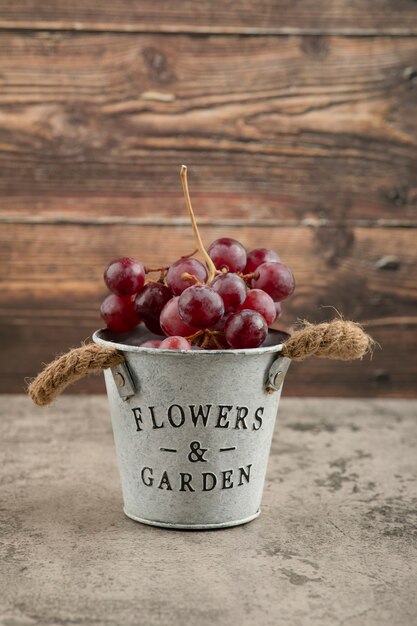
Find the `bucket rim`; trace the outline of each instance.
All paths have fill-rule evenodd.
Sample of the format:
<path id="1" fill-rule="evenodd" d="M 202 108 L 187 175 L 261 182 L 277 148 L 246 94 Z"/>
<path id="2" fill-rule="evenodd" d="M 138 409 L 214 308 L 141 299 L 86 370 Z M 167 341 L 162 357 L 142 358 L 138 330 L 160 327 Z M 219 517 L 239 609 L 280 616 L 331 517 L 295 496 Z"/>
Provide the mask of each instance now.
<path id="1" fill-rule="evenodd" d="M 173 356 L 181 355 L 190 358 L 196 358 L 197 355 L 206 358 L 213 358 L 221 354 L 228 355 L 243 355 L 245 356 L 272 353 L 279 353 L 283 350 L 284 343 L 275 344 L 273 345 L 255 348 L 237 349 L 198 350 L 174 350 L 136 346 L 103 339 L 99 334 L 107 329 L 102 328 L 95 331 L 92 336 L 93 343 L 109 348 L 114 348 L 122 352 L 145 354 L 165 354 Z M 273 329 L 268 330 L 272 333 L 287 334 L 285 331 L 280 331 Z"/>

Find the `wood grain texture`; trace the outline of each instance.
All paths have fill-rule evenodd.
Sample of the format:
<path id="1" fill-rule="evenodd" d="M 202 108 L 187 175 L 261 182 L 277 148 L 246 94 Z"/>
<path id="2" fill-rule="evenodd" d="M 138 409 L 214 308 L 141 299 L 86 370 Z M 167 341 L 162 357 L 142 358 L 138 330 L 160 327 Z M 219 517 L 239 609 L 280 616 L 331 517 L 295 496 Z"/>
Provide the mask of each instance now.
<path id="1" fill-rule="evenodd" d="M 222 32 L 256 34 L 271 33 L 283 34 L 298 33 L 335 32 L 348 34 L 417 33 L 417 12 L 414 0 L 362 0 L 355 2 L 348 0 L 304 0 L 298 3 L 291 0 L 261 0 L 255 3 L 250 0 L 243 0 L 239 2 L 224 2 L 210 0 L 188 1 L 173 3 L 169 0 L 154 2 L 150 0 L 115 0 L 91 0 L 87 3 L 80 0 L 68 1 L 39 2 L 35 0 L 0 0 L 0 27 L 5 28 L 96 30 L 138 32 L 177 32 L 210 33 Z"/>
<path id="2" fill-rule="evenodd" d="M 324 219 L 337 223 L 344 220 L 390 220 L 401 223 L 415 221 L 417 157 L 416 142 L 416 82 L 417 38 L 269 37 L 139 35 L 100 33 L 0 33 L 0 199 L 2 215 L 39 216 L 131 216 L 174 217 L 185 215 L 177 171 L 183 161 L 190 166 L 190 182 L 200 217 L 215 220 L 231 217 L 247 221 Z M 140 6 L 130 3 L 100 4 L 100 16 L 121 14 Z M 416 3 L 395 2 L 397 16 L 412 9 Z M 23 18 L 22 3 L 5 3 L 11 12 Z M 299 12 L 314 3 L 285 3 Z M 375 3 L 355 3 L 356 10 L 367 12 Z M 347 3 L 331 3 L 335 12 L 342 15 Z M 44 16 L 54 9 L 44 2 L 38 13 Z M 83 12 L 93 18 L 98 13 L 90 6 Z M 62 16 L 75 9 L 73 5 L 64 4 Z M 386 18 L 394 3 L 384 2 Z M 25 3 L 27 17 L 33 5 Z"/>
<path id="3" fill-rule="evenodd" d="M 417 257 L 413 231 L 396 229 L 336 228 L 225 228 L 220 226 L 201 228 L 206 244 L 222 235 L 238 237 L 248 248 L 266 245 L 275 248 L 295 273 L 297 284 L 296 294 L 285 304 L 285 315 L 278 326 L 289 327 L 300 317 L 319 322 L 334 317 L 334 307 L 347 318 L 362 321 L 381 347 L 376 349 L 372 360 L 343 364 L 313 359 L 302 364 L 293 364 L 286 388 L 289 395 L 408 396 L 414 395 L 417 364 L 413 357 L 417 349 L 416 316 L 417 285 L 416 276 Z M 106 293 L 102 280 L 102 270 L 111 257 L 124 254 L 137 256 L 147 264 L 157 264 L 171 261 L 193 249 L 192 230 L 184 227 L 92 226 L 3 225 L 0 234 L 1 299 L 0 324 L 2 392 L 21 392 L 24 388 L 24 378 L 35 375 L 41 364 L 88 338 L 101 323 L 98 314 L 99 303 Z M 101 379 L 93 379 L 77 386 L 73 392 L 104 389 Z M 396 270 L 380 269 L 379 259 L 389 254 L 397 259 Z"/>

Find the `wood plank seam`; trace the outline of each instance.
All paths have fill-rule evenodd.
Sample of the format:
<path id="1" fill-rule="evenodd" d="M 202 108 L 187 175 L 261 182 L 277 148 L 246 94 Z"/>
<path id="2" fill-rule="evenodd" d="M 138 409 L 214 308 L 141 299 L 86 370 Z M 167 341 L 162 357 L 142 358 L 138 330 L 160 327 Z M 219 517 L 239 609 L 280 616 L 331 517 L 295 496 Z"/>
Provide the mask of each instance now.
<path id="1" fill-rule="evenodd" d="M 130 35 L 144 34 L 151 35 L 159 35 L 163 34 L 180 36 L 184 35 L 197 37 L 211 35 L 237 36 L 248 37 L 262 37 L 266 36 L 279 37 L 289 37 L 293 36 L 308 37 L 312 36 L 321 37 L 326 37 L 330 36 L 352 38 L 385 37 L 384 36 L 401 38 L 405 37 L 410 38 L 417 37 L 417 28 L 365 28 L 361 29 L 343 28 L 331 28 L 327 29 L 284 27 L 280 28 L 223 27 L 195 26 L 176 28 L 178 27 L 162 26 L 157 29 L 139 25 L 121 25 L 101 24 L 84 26 L 80 23 L 74 23 L 72 27 L 62 25 L 58 22 L 32 22 L 26 26 L 17 21 L 0 21 L 0 32 L 13 32 L 17 33 L 38 32 L 49 32 L 94 34 L 107 33 Z"/>
<path id="2" fill-rule="evenodd" d="M 417 228 L 417 221 L 410 220 L 368 219 L 346 219 L 341 220 L 335 219 L 318 219 L 286 220 L 266 219 L 262 220 L 240 219 L 214 219 L 199 217 L 199 224 L 204 226 L 244 228 L 249 227 L 263 228 L 278 227 L 305 228 L 333 228 L 341 225 L 345 227 L 412 229 Z M 177 217 L 167 218 L 144 217 L 130 218 L 123 216 L 89 217 L 53 216 L 55 217 L 30 215 L 0 215 L 0 223 L 7 224 L 45 225 L 78 226 L 101 226 L 118 225 L 129 226 L 158 227 L 189 226 L 188 218 Z"/>

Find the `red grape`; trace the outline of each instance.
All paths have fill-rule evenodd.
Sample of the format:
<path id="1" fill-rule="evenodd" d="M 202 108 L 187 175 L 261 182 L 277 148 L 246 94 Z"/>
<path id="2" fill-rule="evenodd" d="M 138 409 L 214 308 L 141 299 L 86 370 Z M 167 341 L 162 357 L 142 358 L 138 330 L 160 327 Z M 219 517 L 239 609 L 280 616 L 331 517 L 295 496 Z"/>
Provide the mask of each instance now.
<path id="1" fill-rule="evenodd" d="M 190 258 L 185 258 L 177 261 L 169 267 L 166 278 L 167 284 L 175 295 L 179 295 L 187 288 L 195 284 L 196 280 L 190 279 L 183 280 L 182 275 L 186 273 L 196 276 L 197 281 L 205 282 L 207 278 L 207 271 L 204 265 L 196 259 Z"/>
<path id="2" fill-rule="evenodd" d="M 165 305 L 172 297 L 172 293 L 170 289 L 162 283 L 156 282 L 145 285 L 141 291 L 136 295 L 135 304 L 137 313 L 145 320 L 159 318 L 160 313 Z"/>
<path id="3" fill-rule="evenodd" d="M 144 324 L 148 330 L 157 335 L 165 336 L 165 334 L 160 325 L 159 318 L 157 314 L 153 317 L 150 316 L 143 320 Z"/>
<path id="4" fill-rule="evenodd" d="M 215 324 L 210 327 L 210 330 L 214 330 L 223 331 L 224 329 L 225 324 L 227 320 L 233 313 L 225 313 L 221 319 Z"/>
<path id="5" fill-rule="evenodd" d="M 258 266 L 267 261 L 272 262 L 280 262 L 280 258 L 276 252 L 270 249 L 262 248 L 258 248 L 251 251 L 247 254 L 247 262 L 244 271 L 245 274 L 252 273 Z"/>
<path id="6" fill-rule="evenodd" d="M 160 349 L 179 350 L 191 350 L 191 345 L 184 337 L 178 336 L 172 336 L 168 337 L 161 342 L 159 347 Z"/>
<path id="7" fill-rule="evenodd" d="M 226 313 L 229 312 L 236 311 L 245 299 L 247 291 L 245 281 L 235 273 L 225 273 L 216 277 L 211 284 L 211 287 L 222 297 L 224 304 L 224 309 Z"/>
<path id="8" fill-rule="evenodd" d="M 272 299 L 267 293 L 259 289 L 252 289 L 248 294 L 244 302 L 239 308 L 239 310 L 248 309 L 256 311 L 264 317 L 267 324 L 269 326 L 275 321 L 277 314 L 274 301 Z"/>
<path id="9" fill-rule="evenodd" d="M 257 277 L 252 280 L 252 287 L 254 288 L 261 289 L 270 295 L 274 301 L 281 301 L 293 293 L 295 285 L 293 275 L 289 268 L 282 263 L 278 262 L 266 262 L 257 267 L 256 271 Z"/>
<path id="10" fill-rule="evenodd" d="M 253 310 L 245 309 L 230 316 L 225 325 L 225 337 L 228 343 L 231 347 L 236 349 L 243 348 L 255 348 L 261 345 L 267 336 L 268 328 L 264 317 L 260 314 Z"/>
<path id="11" fill-rule="evenodd" d="M 247 257 L 245 249 L 241 243 L 231 238 L 220 238 L 213 242 L 208 249 L 208 253 L 217 269 L 221 269 L 222 267 L 226 266 L 230 272 L 236 272 L 243 271 L 246 265 Z"/>
<path id="12" fill-rule="evenodd" d="M 146 327 L 155 334 L 162 335 L 166 334 L 162 330 L 159 322 L 160 314 L 164 306 L 172 297 L 172 291 L 162 283 L 156 282 L 154 283 L 148 283 L 137 295 L 135 301 L 136 310 L 144 322 Z"/>
<path id="13" fill-rule="evenodd" d="M 280 316 L 282 312 L 282 307 L 280 303 L 281 302 L 274 302 L 274 304 L 276 312 L 276 318 L 274 319 L 278 319 Z"/>
<path id="14" fill-rule="evenodd" d="M 178 305 L 179 313 L 184 322 L 196 328 L 208 328 L 219 321 L 224 313 L 224 306 L 223 301 L 219 294 L 211 288 L 205 285 L 190 286 L 180 295 Z"/>
<path id="15" fill-rule="evenodd" d="M 140 347 L 159 348 L 160 344 L 161 344 L 161 340 L 148 340 L 146 341 L 140 345 Z"/>
<path id="16" fill-rule="evenodd" d="M 101 316 L 109 329 L 118 333 L 123 333 L 132 330 L 141 321 L 135 309 L 134 300 L 130 297 L 122 297 L 115 294 L 109 294 L 102 303 L 100 309 Z"/>
<path id="17" fill-rule="evenodd" d="M 120 296 L 128 296 L 133 295 L 140 291 L 144 285 L 145 279 L 145 271 L 143 265 L 131 257 L 123 257 L 111 262 L 106 269 L 104 273 L 104 280 L 109 290 Z"/>
<path id="18" fill-rule="evenodd" d="M 197 329 L 186 324 L 179 315 L 178 306 L 179 297 L 177 296 L 168 301 L 161 312 L 160 319 L 160 325 L 165 334 L 169 336 L 178 336 L 187 337 L 193 335 Z"/>

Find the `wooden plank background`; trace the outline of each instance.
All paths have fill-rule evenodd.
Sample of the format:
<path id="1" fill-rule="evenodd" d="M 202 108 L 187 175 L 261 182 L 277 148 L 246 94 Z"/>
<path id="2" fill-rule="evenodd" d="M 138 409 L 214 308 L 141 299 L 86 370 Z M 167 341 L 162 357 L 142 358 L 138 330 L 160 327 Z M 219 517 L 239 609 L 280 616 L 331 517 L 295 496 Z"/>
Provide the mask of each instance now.
<path id="1" fill-rule="evenodd" d="M 285 386 L 288 395 L 415 396 L 417 333 L 416 171 L 417 5 L 411 0 L 377 0 L 352 3 L 345 0 L 289 2 L 285 0 L 235 3 L 206 2 L 156 3 L 122 0 L 81 3 L 0 0 L 0 296 L 1 392 L 20 392 L 41 363 L 88 337 L 100 323 L 97 310 L 104 293 L 102 269 L 111 257 L 128 253 L 150 264 L 170 261 L 193 248 L 178 176 L 181 163 L 187 163 L 194 204 L 206 243 L 221 235 L 234 236 L 250 247 L 273 246 L 296 273 L 297 292 L 286 304 L 281 326 L 290 327 L 300 316 L 317 322 L 334 316 L 330 304 L 346 317 L 362 321 L 380 344 L 372 359 L 353 364 L 337 364 L 316 360 L 293 366 Z M 80 383 L 73 391 L 104 390 L 101 378 Z"/>
<path id="2" fill-rule="evenodd" d="M 268 33 L 293 34 L 340 32 L 348 35 L 417 34 L 415 0 L 297 0 L 242 0 L 238 2 L 221 2 L 217 0 L 184 0 L 180 3 L 174 3 L 170 0 L 91 0 L 87 3 L 83 0 L 51 0 L 47 3 L 36 0 L 0 0 L 0 27 L 25 29 L 76 30 L 139 32 L 242 33 L 254 35 Z"/>

